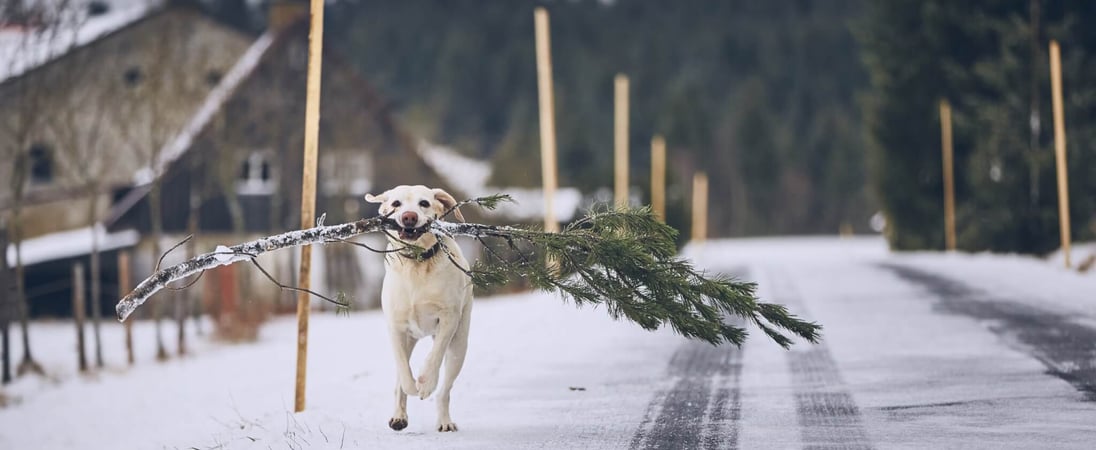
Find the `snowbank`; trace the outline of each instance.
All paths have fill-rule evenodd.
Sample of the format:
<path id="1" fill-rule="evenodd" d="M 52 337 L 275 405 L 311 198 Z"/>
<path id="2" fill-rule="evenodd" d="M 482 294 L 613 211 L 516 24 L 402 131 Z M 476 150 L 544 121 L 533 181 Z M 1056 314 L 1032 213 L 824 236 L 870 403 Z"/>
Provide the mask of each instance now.
<path id="1" fill-rule="evenodd" d="M 55 233 L 24 240 L 21 244 L 21 253 L 23 264 L 29 265 L 88 254 L 91 252 L 93 236 L 98 238 L 100 251 L 106 251 L 133 246 L 139 241 L 139 233 L 134 230 L 126 230 L 113 233 L 107 233 L 100 223 L 95 226 Z M 15 246 L 9 244 L 6 250 L 6 255 L 9 265 L 14 266 L 15 262 Z"/>

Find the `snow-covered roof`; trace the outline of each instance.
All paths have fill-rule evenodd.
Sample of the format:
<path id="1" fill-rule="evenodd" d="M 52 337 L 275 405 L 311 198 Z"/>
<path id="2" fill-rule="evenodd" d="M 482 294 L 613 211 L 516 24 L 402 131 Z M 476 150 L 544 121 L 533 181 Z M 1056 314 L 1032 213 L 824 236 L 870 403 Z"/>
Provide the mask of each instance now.
<path id="1" fill-rule="evenodd" d="M 504 204 L 494 211 L 483 211 L 488 216 L 499 216 L 521 221 L 538 220 L 544 218 L 544 194 L 542 189 L 514 187 L 496 187 L 488 186 L 488 179 L 492 170 L 491 163 L 463 156 L 450 148 L 424 141 L 417 148 L 418 153 L 426 162 L 444 181 L 464 194 L 473 197 L 477 197 L 501 193 L 508 194 L 514 199 L 515 203 Z M 582 194 L 577 188 L 558 188 L 555 193 L 554 203 L 555 217 L 563 223 L 572 220 L 582 203 Z"/>
<path id="2" fill-rule="evenodd" d="M 84 255 L 91 253 L 93 236 L 98 236 L 99 250 L 106 251 L 135 245 L 139 240 L 139 233 L 134 230 L 126 230 L 112 233 L 108 233 L 100 223 L 95 226 L 54 233 L 34 238 L 23 240 L 21 244 L 21 258 L 24 265 L 29 265 Z M 9 265 L 14 266 L 15 262 L 15 245 L 9 244 L 6 250 L 6 257 Z"/>
<path id="3" fill-rule="evenodd" d="M 55 59 L 74 49 L 88 44 L 144 17 L 152 10 L 162 5 L 163 0 L 94 0 L 97 8 L 106 7 L 105 11 L 92 15 L 91 0 L 62 1 L 52 0 L 30 0 L 24 2 L 26 8 L 41 11 L 43 24 L 29 24 L 24 26 L 10 23 L 0 26 L 0 82 L 23 74 Z"/>

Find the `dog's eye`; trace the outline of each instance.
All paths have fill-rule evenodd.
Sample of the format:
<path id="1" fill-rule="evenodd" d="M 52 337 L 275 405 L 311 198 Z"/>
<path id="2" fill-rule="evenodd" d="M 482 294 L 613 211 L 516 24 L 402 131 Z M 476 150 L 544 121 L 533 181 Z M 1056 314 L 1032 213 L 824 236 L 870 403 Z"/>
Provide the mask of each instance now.
<path id="1" fill-rule="evenodd" d="M 430 205 L 430 203 L 429 202 L 425 200 L 421 200 L 418 204 L 422 207 L 429 207 Z"/>
<path id="2" fill-rule="evenodd" d="M 401 206 L 401 202 L 397 200 L 398 201 L 393 201 L 391 205 L 392 207 L 397 208 Z"/>

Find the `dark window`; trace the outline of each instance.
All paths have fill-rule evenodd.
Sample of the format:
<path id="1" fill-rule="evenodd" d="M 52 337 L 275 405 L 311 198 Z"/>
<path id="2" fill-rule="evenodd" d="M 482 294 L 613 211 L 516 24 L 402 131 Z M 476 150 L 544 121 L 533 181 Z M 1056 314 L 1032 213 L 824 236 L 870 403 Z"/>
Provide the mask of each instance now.
<path id="1" fill-rule="evenodd" d="M 216 86 L 220 82 L 224 75 L 218 70 L 212 70 L 207 73 L 206 77 L 206 81 L 209 86 Z"/>
<path id="2" fill-rule="evenodd" d="M 261 170 L 260 179 L 264 182 L 270 181 L 270 163 L 264 158 L 261 164 Z"/>
<path id="3" fill-rule="evenodd" d="M 101 15 L 107 13 L 110 9 L 110 5 L 104 1 L 98 0 L 92 0 L 88 5 L 88 15 L 93 17 Z"/>
<path id="4" fill-rule="evenodd" d="M 52 182 L 53 178 L 53 165 L 51 148 L 43 144 L 33 144 L 29 150 L 29 160 L 30 180 L 32 184 L 46 184 Z"/>
<path id="5" fill-rule="evenodd" d="M 123 75 L 123 78 L 127 86 L 133 87 L 140 83 L 143 76 L 140 67 L 131 67 L 125 71 Z"/>

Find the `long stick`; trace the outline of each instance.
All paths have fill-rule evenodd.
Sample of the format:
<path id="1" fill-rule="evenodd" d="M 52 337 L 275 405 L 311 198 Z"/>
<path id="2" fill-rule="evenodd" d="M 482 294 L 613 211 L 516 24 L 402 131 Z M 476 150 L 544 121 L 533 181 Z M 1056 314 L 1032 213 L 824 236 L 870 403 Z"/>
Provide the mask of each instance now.
<path id="1" fill-rule="evenodd" d="M 618 208 L 628 207 L 628 196 L 629 128 L 629 77 L 617 73 L 614 84 L 615 111 L 614 118 L 614 203 Z"/>
<path id="2" fill-rule="evenodd" d="M 652 210 L 659 219 L 665 222 L 665 190 L 666 160 L 665 139 L 660 135 L 656 135 L 652 138 L 651 147 L 651 204 Z"/>
<path id="3" fill-rule="evenodd" d="M 693 181 L 692 228 L 692 241 L 697 242 L 703 242 L 707 236 L 708 206 L 708 178 L 704 172 L 699 172 L 694 175 Z"/>
<path id="4" fill-rule="evenodd" d="M 547 11 L 542 7 L 537 7 L 534 12 L 537 66 L 542 172 L 542 179 L 544 195 L 544 230 L 550 232 L 559 232 L 559 224 L 555 217 L 554 200 L 554 195 L 557 188 L 556 143 L 554 116 L 554 105 L 549 20 Z"/>
<path id="5" fill-rule="evenodd" d="M 942 147 L 944 190 L 945 242 L 947 251 L 954 251 L 956 247 L 955 212 L 953 157 L 953 145 L 951 111 L 950 103 L 945 99 L 940 101 L 940 116 Z"/>
<path id="6" fill-rule="evenodd" d="M 1071 230 L 1069 210 L 1067 158 L 1066 157 L 1066 140 L 1062 94 L 1061 65 L 1059 43 L 1053 39 L 1050 43 L 1050 55 L 1052 86 L 1055 141 L 1055 148 L 1059 201 L 1060 227 L 1061 244 L 1064 255 L 1064 264 L 1067 269 L 1071 267 Z"/>
<path id="7" fill-rule="evenodd" d="M 319 112 L 321 87 L 321 67 L 322 61 L 324 0 L 311 0 L 311 18 L 309 40 L 309 52 L 305 122 L 301 215 L 301 228 L 305 229 L 313 226 L 315 213 L 315 193 L 318 144 Z M 298 324 L 297 357 L 295 387 L 295 412 L 302 412 L 305 407 L 305 392 L 307 361 L 307 345 L 310 297 L 307 293 L 299 292 L 297 310 Z M 298 288 L 309 289 L 311 270 L 311 246 L 302 246 L 300 254 L 300 262 Z"/>

